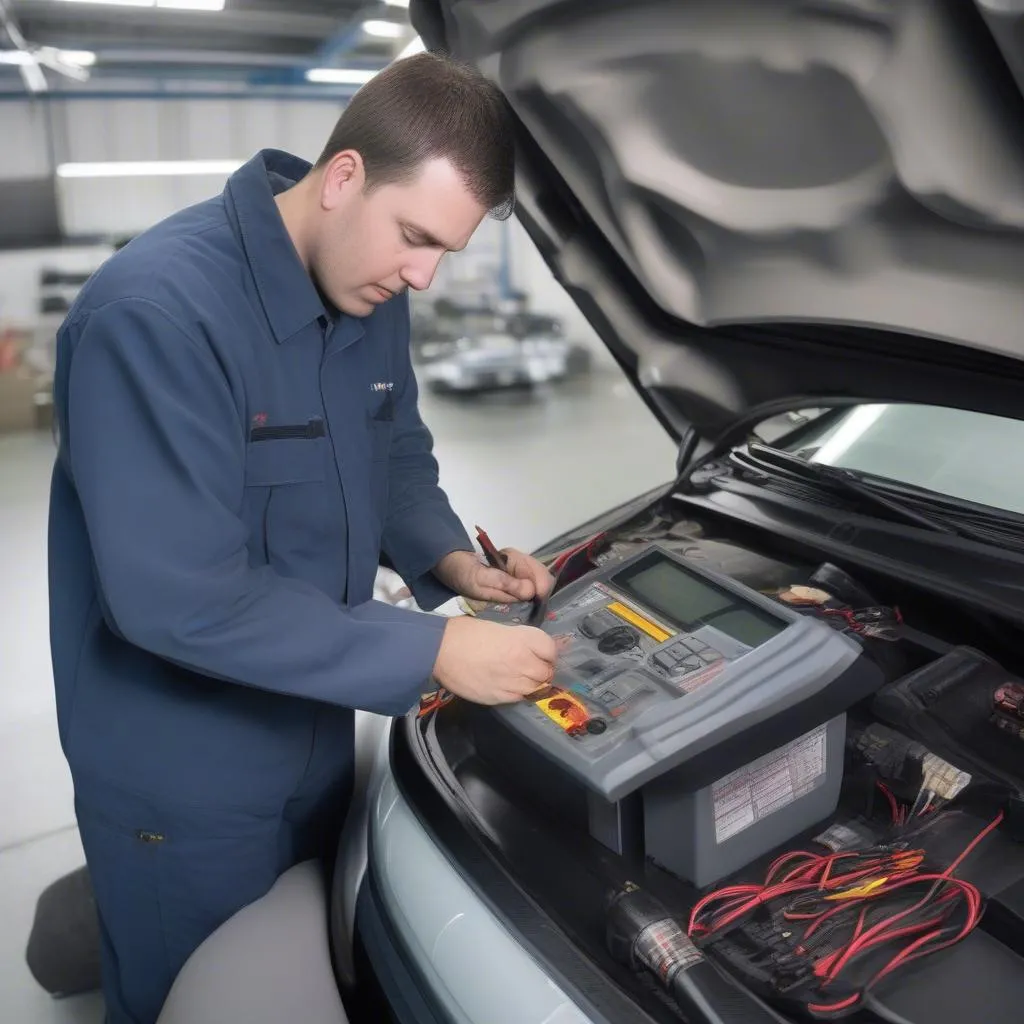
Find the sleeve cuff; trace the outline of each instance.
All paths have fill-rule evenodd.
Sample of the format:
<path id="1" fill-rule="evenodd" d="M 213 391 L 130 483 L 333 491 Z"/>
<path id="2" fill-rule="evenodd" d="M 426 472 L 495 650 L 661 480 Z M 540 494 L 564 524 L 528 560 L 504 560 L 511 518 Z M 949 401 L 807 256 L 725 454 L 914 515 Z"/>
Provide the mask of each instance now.
<path id="1" fill-rule="evenodd" d="M 351 617 L 361 622 L 402 627 L 389 652 L 396 678 L 410 680 L 410 690 L 396 693 L 394 700 L 379 704 L 375 709 L 382 714 L 400 718 L 418 705 L 421 695 L 433 688 L 432 674 L 448 619 L 409 609 L 400 608 L 378 601 L 371 601 L 350 609 Z"/>
<path id="2" fill-rule="evenodd" d="M 454 551 L 474 551 L 473 544 L 461 523 L 447 504 L 440 506 L 413 506 L 393 517 L 388 526 L 385 546 L 396 571 L 402 576 L 421 608 L 434 609 L 457 595 L 434 576 L 432 570 L 444 556 Z"/>

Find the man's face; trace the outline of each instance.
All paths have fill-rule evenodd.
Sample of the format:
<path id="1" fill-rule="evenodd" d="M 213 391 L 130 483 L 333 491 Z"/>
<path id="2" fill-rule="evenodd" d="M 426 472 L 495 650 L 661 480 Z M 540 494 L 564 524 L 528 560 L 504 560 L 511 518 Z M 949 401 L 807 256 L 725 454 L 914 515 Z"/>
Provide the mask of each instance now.
<path id="1" fill-rule="evenodd" d="M 355 153 L 341 153 L 326 166 L 320 188 L 320 214 L 309 268 L 323 293 L 341 312 L 358 317 L 368 316 L 376 306 L 408 287 L 418 290 L 428 288 L 444 253 L 463 249 L 487 212 L 470 193 L 456 169 L 445 159 L 426 162 L 411 183 L 382 185 L 367 193 L 361 159 Z"/>

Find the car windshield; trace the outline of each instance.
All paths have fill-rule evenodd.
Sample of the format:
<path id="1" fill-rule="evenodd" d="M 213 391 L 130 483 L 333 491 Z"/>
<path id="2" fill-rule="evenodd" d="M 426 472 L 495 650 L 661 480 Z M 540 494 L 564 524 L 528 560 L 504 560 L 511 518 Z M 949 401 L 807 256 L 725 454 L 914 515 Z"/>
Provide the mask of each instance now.
<path id="1" fill-rule="evenodd" d="M 788 436 L 767 442 L 808 461 L 867 473 L 999 509 L 1024 515 L 1024 422 L 979 413 L 928 406 L 901 404 L 859 405 L 840 415 L 828 410 L 813 410 L 794 415 L 790 422 L 805 422 Z"/>

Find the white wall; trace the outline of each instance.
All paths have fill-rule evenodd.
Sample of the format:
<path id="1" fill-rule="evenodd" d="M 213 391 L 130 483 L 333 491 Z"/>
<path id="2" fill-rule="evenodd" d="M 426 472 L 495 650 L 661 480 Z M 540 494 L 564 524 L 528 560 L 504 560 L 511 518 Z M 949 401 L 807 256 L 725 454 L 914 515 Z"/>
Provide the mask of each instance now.
<path id="1" fill-rule="evenodd" d="M 93 272 L 113 251 L 109 245 L 50 248 L 0 252 L 0 326 L 31 327 L 39 321 L 40 272 L 45 269 L 54 269 L 69 272 Z"/>
<path id="2" fill-rule="evenodd" d="M 320 101 L 252 100 L 75 99 L 50 102 L 0 102 L 0 138 L 5 141 L 0 180 L 47 175 L 55 163 L 75 161 L 219 159 L 246 159 L 261 148 L 278 148 L 315 160 L 341 111 L 341 104 Z M 126 235 L 136 233 L 177 210 L 221 191 L 224 175 L 168 178 L 60 179 L 59 190 L 63 228 L 68 234 Z M 515 218 L 506 225 L 486 220 L 465 253 L 446 258 L 435 282 L 434 294 L 450 291 L 465 298 L 493 289 L 494 275 L 502 255 L 501 231 L 511 232 L 512 286 L 530 294 L 532 310 L 562 317 L 569 335 L 602 355 L 605 349 L 570 298 L 555 280 L 522 227 Z M 8 287 L 0 296 L 0 316 L 18 308 L 18 289 Z"/>
<path id="3" fill-rule="evenodd" d="M 261 148 L 280 148 L 312 161 L 318 155 L 341 111 L 341 105 L 323 101 L 170 99 L 77 99 L 48 102 L 0 102 L 0 139 L 4 139 L 4 158 L 0 166 L 0 179 L 35 177 L 49 174 L 56 162 L 135 160 L 246 159 Z M 169 178 L 60 179 L 59 196 L 63 229 L 69 234 L 133 234 L 181 208 L 221 191 L 225 175 Z"/>

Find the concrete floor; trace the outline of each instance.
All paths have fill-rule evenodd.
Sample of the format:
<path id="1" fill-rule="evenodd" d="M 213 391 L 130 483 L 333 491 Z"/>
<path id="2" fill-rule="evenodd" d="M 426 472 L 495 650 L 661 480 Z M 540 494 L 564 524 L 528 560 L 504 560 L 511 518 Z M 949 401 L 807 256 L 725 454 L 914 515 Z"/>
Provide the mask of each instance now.
<path id="1" fill-rule="evenodd" d="M 0 944 L 0 1020 L 14 1024 L 53 1022 L 99 1024 L 104 1014 L 98 996 L 54 1002 L 37 986 L 25 966 L 24 949 L 38 894 L 51 882 L 84 862 L 74 819 L 69 775 L 57 740 L 48 645 L 45 547 L 47 494 L 54 447 L 47 436 L 0 436 L 0 577 L 4 591 L 0 629 Z M 434 433 L 444 486 L 467 527 L 479 522 L 498 544 L 530 549 L 574 525 L 671 477 L 675 447 L 617 371 L 600 368 L 589 376 L 536 394 L 498 394 L 470 400 L 422 396 L 422 414 Z"/>

